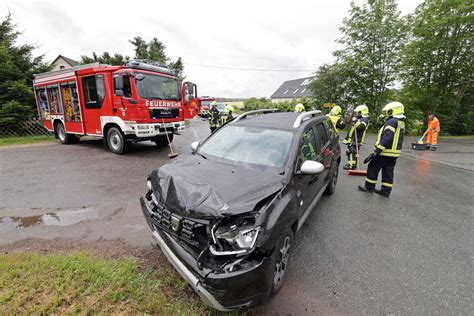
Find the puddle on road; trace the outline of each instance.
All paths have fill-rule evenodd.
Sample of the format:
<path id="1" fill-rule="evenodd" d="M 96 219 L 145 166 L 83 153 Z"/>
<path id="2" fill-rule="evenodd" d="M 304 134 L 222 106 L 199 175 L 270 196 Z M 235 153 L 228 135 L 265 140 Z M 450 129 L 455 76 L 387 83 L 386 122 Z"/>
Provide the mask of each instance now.
<path id="1" fill-rule="evenodd" d="M 86 208 L 79 210 L 67 210 L 48 213 L 41 215 L 21 217 L 20 216 L 0 217 L 0 233 L 4 233 L 13 230 L 31 227 L 43 225 L 48 226 L 66 226 L 76 224 L 86 220 L 98 218 L 97 212 L 92 209 Z"/>

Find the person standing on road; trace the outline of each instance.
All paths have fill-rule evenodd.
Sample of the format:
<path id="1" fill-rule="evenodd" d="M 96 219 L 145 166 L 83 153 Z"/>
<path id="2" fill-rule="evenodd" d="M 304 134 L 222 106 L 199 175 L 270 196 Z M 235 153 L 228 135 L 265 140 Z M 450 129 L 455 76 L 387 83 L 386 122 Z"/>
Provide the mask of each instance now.
<path id="1" fill-rule="evenodd" d="M 437 141 L 438 135 L 440 131 L 440 123 L 438 118 L 432 113 L 430 113 L 428 119 L 428 129 L 426 130 L 427 138 L 427 149 L 431 149 L 431 151 L 435 151 L 437 148 Z"/>
<path id="2" fill-rule="evenodd" d="M 367 129 L 369 125 L 369 108 L 365 105 L 358 105 L 354 110 L 354 114 L 352 126 L 350 127 L 345 139 L 344 138 L 343 143 L 347 145 L 346 153 L 348 158 L 348 163 L 342 169 L 349 170 L 353 170 L 357 168 L 357 152 L 360 152 L 360 148 L 364 141 Z"/>
<path id="3" fill-rule="evenodd" d="M 374 192 L 386 197 L 390 196 L 393 184 L 394 174 L 394 170 L 397 159 L 400 155 L 404 137 L 405 125 L 404 121 L 406 118 L 404 114 L 404 107 L 402 103 L 398 102 L 390 102 L 381 110 L 386 121 L 379 131 L 375 146 L 374 152 L 369 155 L 364 161 L 364 163 L 369 163 L 367 170 L 367 174 L 365 186 L 358 185 L 359 190 L 370 193 Z M 379 171 L 382 170 L 382 184 L 380 190 L 375 189 Z"/>
<path id="4" fill-rule="evenodd" d="M 211 108 L 208 113 L 208 118 L 210 126 L 211 133 L 215 131 L 220 125 L 220 121 L 219 112 L 217 109 L 217 103 L 216 101 L 212 101 L 210 105 L 211 105 Z"/>
<path id="5" fill-rule="evenodd" d="M 305 112 L 305 108 L 303 104 L 302 103 L 298 103 L 298 105 L 297 103 L 294 109 L 294 112 L 296 112 L 300 113 Z"/>
<path id="6" fill-rule="evenodd" d="M 329 114 L 325 115 L 328 117 L 329 117 L 332 123 L 337 134 L 338 134 L 339 129 L 343 129 L 345 127 L 345 123 L 343 119 L 342 118 L 342 110 L 340 106 L 335 105 L 331 110 Z"/>

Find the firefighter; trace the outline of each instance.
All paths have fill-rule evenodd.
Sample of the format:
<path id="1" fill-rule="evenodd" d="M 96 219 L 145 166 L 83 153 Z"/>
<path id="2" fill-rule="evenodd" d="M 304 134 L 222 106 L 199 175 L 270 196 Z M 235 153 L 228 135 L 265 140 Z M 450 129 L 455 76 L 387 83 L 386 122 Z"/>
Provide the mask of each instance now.
<path id="1" fill-rule="evenodd" d="M 223 114 L 221 116 L 221 125 L 225 124 L 227 122 L 232 120 L 233 118 L 232 113 L 234 110 L 234 109 L 231 105 L 227 105 L 226 103 Z"/>
<path id="2" fill-rule="evenodd" d="M 375 192 L 385 197 L 389 197 L 393 186 L 394 169 L 397 159 L 400 155 L 404 138 L 405 124 L 404 105 L 399 102 L 391 102 L 386 105 L 382 111 L 386 121 L 379 131 L 375 146 L 374 152 L 369 155 L 364 161 L 364 163 L 369 163 L 367 170 L 367 176 L 364 186 L 358 185 L 359 190 L 370 193 Z M 379 171 L 382 170 L 382 182 L 380 190 L 375 189 Z"/>
<path id="3" fill-rule="evenodd" d="M 343 143 L 347 145 L 346 153 L 348 158 L 348 163 L 342 169 L 349 170 L 353 170 L 357 168 L 357 152 L 360 152 L 360 148 L 364 141 L 366 133 L 369 123 L 369 108 L 365 105 L 358 105 L 354 110 L 354 116 L 352 119 L 352 125 L 349 129 L 345 139 L 344 138 Z M 356 148 L 356 143 L 358 147 Z"/>
<path id="4" fill-rule="evenodd" d="M 305 108 L 303 104 L 302 103 L 298 103 L 298 105 L 297 103 L 294 109 L 294 112 L 298 112 L 300 113 L 305 112 Z"/>
<path id="5" fill-rule="evenodd" d="M 428 119 L 428 129 L 426 130 L 427 138 L 427 149 L 431 149 L 431 151 L 435 151 L 437 147 L 437 142 L 438 134 L 440 131 L 440 123 L 438 118 L 432 113 L 430 113 Z"/>
<path id="6" fill-rule="evenodd" d="M 211 105 L 211 108 L 208 113 L 208 118 L 210 126 L 211 133 L 215 131 L 220 125 L 220 117 L 219 112 L 217 109 L 217 103 L 216 101 L 212 101 L 210 105 Z"/>
<path id="7" fill-rule="evenodd" d="M 343 119 L 342 118 L 342 110 L 340 106 L 335 105 L 331 110 L 329 114 L 327 114 L 327 117 L 329 117 L 333 125 L 336 132 L 337 134 L 339 130 L 339 129 L 343 129 L 345 127 L 345 123 Z"/>

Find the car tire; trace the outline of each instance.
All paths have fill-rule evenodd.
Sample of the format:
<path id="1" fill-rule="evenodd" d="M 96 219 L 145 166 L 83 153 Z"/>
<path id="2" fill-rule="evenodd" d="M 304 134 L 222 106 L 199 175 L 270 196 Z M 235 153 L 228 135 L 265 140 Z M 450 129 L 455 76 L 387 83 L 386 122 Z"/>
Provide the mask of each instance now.
<path id="1" fill-rule="evenodd" d="M 159 135 L 161 136 L 156 136 L 153 140 L 153 141 L 157 146 L 162 147 L 168 146 L 168 140 L 166 136 L 167 135 Z M 172 143 L 174 135 L 175 134 L 168 134 L 170 144 L 171 143 Z"/>
<path id="2" fill-rule="evenodd" d="M 60 122 L 56 125 L 56 129 L 55 129 L 58 140 L 63 144 L 74 144 L 78 142 L 79 140 L 79 138 L 75 135 L 66 133 L 65 129 L 64 124 Z"/>
<path id="3" fill-rule="evenodd" d="M 339 171 L 339 163 L 337 163 L 336 167 L 333 172 L 327 187 L 324 193 L 324 194 L 328 195 L 332 195 L 335 191 L 336 188 Z"/>
<path id="4" fill-rule="evenodd" d="M 115 127 L 112 127 L 108 130 L 107 135 L 107 145 L 111 152 L 112 152 L 119 155 L 125 153 L 127 146 L 127 142 L 123 134 L 119 129 Z"/>
<path id="5" fill-rule="evenodd" d="M 293 241 L 293 231 L 289 228 L 288 228 L 278 243 L 275 249 L 274 256 L 273 276 L 272 281 L 271 295 L 276 294 L 281 288 L 286 278 L 288 270 L 288 263 L 290 258 L 291 250 L 291 245 Z"/>

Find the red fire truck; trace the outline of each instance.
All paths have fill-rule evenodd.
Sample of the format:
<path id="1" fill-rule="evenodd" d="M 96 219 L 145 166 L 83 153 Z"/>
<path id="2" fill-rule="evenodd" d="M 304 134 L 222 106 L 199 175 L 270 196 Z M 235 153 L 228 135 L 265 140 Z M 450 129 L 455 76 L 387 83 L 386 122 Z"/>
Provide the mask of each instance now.
<path id="1" fill-rule="evenodd" d="M 102 137 L 105 145 L 114 153 L 121 154 L 125 151 L 128 143 L 150 140 L 161 146 L 168 144 L 168 137 L 171 142 L 173 135 L 183 130 L 185 126 L 184 121 L 195 116 L 198 109 L 197 86 L 190 82 L 180 83 L 172 70 L 156 63 L 133 60 L 122 66 L 113 66 L 96 63 L 34 75 L 33 83 L 39 115 L 44 125 L 49 131 L 53 131 L 62 144 L 77 143 L 80 137 L 88 135 Z"/>
<path id="2" fill-rule="evenodd" d="M 210 109 L 210 105 L 212 101 L 215 101 L 215 99 L 211 97 L 207 96 L 203 96 L 199 98 L 199 110 L 198 114 L 202 117 L 207 116 Z"/>

